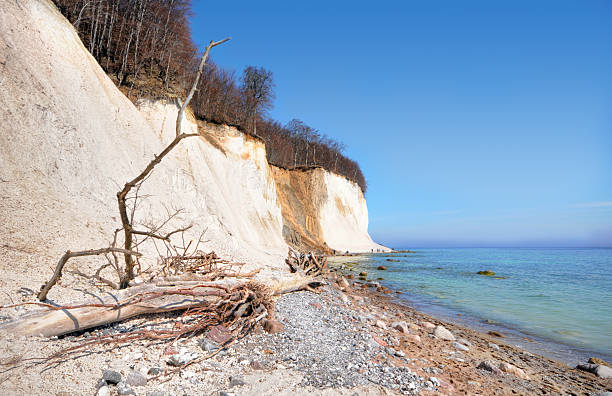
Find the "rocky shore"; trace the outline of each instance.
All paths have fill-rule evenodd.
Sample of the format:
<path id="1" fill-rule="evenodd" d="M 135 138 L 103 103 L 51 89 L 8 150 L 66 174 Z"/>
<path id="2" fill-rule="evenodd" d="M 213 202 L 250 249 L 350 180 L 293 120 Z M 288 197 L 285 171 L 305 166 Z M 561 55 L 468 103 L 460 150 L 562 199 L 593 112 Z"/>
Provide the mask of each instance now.
<path id="1" fill-rule="evenodd" d="M 598 377 L 597 373 L 574 369 L 552 360 L 535 355 L 506 344 L 499 338 L 441 321 L 394 302 L 389 295 L 333 275 L 319 293 L 297 292 L 284 295 L 275 302 L 275 322 L 223 348 L 219 346 L 228 341 L 223 329 L 213 329 L 204 335 L 178 341 L 174 344 L 137 342 L 123 347 L 111 348 L 93 347 L 88 351 L 49 367 L 41 364 L 29 364 L 27 359 L 84 342 L 91 336 L 119 331 L 127 331 L 177 319 L 170 314 L 132 320 L 102 329 L 52 340 L 33 338 L 8 339 L 2 343 L 3 367 L 0 379 L 2 394 L 48 394 L 63 396 L 77 394 L 104 395 L 271 395 L 316 394 L 320 395 L 455 394 L 484 395 L 541 394 L 603 395 L 612 389 L 612 379 Z M 176 370 L 171 376 L 159 375 L 167 370 Z M 184 364 L 194 361 L 190 366 L 179 368 Z"/>

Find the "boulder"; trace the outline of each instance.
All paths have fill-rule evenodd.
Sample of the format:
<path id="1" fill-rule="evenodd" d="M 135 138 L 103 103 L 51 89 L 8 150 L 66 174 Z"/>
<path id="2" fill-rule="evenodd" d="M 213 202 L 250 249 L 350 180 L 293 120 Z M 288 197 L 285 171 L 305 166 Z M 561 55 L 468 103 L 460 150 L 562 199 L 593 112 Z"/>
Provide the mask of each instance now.
<path id="1" fill-rule="evenodd" d="M 521 369 L 508 363 L 504 362 L 503 362 L 499 364 L 499 369 L 504 372 L 515 376 L 522 379 L 529 379 L 529 378 L 525 372 Z"/>
<path id="2" fill-rule="evenodd" d="M 440 325 L 435 328 L 434 332 L 434 336 L 441 339 L 451 341 L 455 341 L 455 336 L 448 330 L 443 326 Z"/>

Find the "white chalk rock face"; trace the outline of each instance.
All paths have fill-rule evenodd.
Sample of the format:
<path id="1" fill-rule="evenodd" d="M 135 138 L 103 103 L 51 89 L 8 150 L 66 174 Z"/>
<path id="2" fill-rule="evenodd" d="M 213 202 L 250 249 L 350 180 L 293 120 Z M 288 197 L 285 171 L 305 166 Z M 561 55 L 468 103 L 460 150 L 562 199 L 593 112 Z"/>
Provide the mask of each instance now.
<path id="1" fill-rule="evenodd" d="M 368 211 L 365 198 L 359 186 L 345 178 L 330 172 L 321 170 L 327 195 L 324 199 L 319 214 L 319 221 L 321 225 L 324 240 L 328 246 L 337 251 L 343 252 L 347 251 L 352 252 L 388 251 L 389 249 L 374 242 L 368 234 Z"/>
<path id="2" fill-rule="evenodd" d="M 4 236 L 0 252 L 5 263 L 12 263 L 11 271 L 1 269 L 0 285 L 23 280 L 16 275 L 31 270 L 26 286 L 36 288 L 50 275 L 50 268 L 65 249 L 78 250 L 106 247 L 119 223 L 116 194 L 126 182 L 136 176 L 174 137 L 176 105 L 144 103 L 140 111 L 116 87 L 82 44 L 73 27 L 48 0 L 25 0 L 4 4 L 0 9 L 0 167 L 0 234 Z M 166 218 L 166 211 L 181 210 L 167 228 L 193 224 L 185 239 L 195 241 L 205 231 L 200 250 L 217 252 L 221 257 L 242 261 L 271 273 L 285 267 L 283 260 L 288 249 L 282 237 L 282 221 L 274 183 L 265 159 L 265 149 L 262 143 L 245 137 L 236 130 L 220 128 L 216 141 L 195 136 L 184 140 L 155 169 L 140 191 L 141 197 L 135 223 L 158 223 Z M 154 263 L 158 255 L 151 243 L 141 251 Z M 186 132 L 195 132 L 197 126 L 187 118 L 183 124 Z"/>

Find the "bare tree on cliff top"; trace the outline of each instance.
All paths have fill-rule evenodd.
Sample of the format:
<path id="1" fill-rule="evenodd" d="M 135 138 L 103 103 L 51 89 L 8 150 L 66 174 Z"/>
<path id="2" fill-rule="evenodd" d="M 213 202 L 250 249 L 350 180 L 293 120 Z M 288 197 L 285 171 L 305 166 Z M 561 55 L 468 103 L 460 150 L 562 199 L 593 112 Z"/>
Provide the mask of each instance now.
<path id="1" fill-rule="evenodd" d="M 253 125 L 253 134 L 257 136 L 256 128 L 257 118 L 265 113 L 264 112 L 272 107 L 272 103 L 275 97 L 273 89 L 274 89 L 273 75 L 272 72 L 261 67 L 248 66 L 244 69 L 242 79 L 242 91 L 244 95 L 246 115 L 251 121 Z"/>

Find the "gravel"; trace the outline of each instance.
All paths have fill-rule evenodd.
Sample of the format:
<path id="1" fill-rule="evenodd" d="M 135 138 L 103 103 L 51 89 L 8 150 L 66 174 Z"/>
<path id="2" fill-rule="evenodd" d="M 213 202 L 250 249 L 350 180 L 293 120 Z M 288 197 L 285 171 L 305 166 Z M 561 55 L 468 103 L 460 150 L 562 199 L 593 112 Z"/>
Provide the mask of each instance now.
<path id="1" fill-rule="evenodd" d="M 370 333 L 371 327 L 355 311 L 346 309 L 337 302 L 338 297 L 333 289 L 328 289 L 319 295 L 307 292 L 291 293 L 280 298 L 275 304 L 276 318 L 284 324 L 284 332 L 272 335 L 263 333 L 247 337 L 236 344 L 236 352 L 269 368 L 288 368 L 301 372 L 304 377 L 301 385 L 327 388 L 351 387 L 363 385 L 375 384 L 390 388 L 404 394 L 414 394 L 425 385 L 426 380 L 411 372 L 408 367 L 395 367 L 386 361 L 393 355 L 406 363 L 410 362 L 403 353 L 399 353 L 391 348 L 384 348 L 375 341 Z"/>

